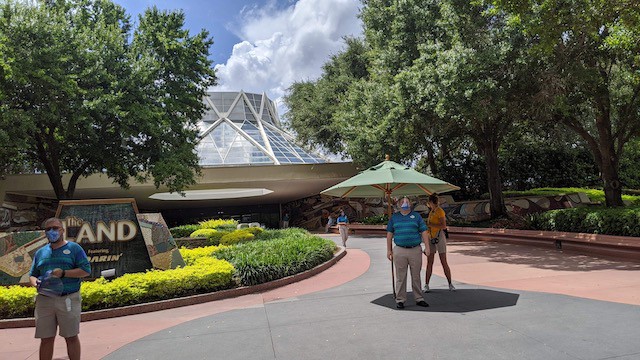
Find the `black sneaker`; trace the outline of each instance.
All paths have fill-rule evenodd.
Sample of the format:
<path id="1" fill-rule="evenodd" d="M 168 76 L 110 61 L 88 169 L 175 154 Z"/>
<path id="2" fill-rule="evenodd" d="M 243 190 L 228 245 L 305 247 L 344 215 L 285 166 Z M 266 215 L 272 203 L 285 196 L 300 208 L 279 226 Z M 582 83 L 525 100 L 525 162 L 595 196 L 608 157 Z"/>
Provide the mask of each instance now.
<path id="1" fill-rule="evenodd" d="M 400 309 L 404 309 L 404 307 L 405 307 L 403 302 L 398 302 L 396 305 L 397 308 Z"/>
<path id="2" fill-rule="evenodd" d="M 417 301 L 416 305 L 422 307 L 429 307 L 429 304 L 427 303 L 423 300 L 418 302 Z"/>

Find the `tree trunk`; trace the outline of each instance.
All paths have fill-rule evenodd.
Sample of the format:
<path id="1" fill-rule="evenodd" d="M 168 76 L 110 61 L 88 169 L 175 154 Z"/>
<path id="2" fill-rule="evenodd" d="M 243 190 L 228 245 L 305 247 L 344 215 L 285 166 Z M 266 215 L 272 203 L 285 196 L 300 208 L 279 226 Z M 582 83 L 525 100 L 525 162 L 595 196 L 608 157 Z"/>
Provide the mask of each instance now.
<path id="1" fill-rule="evenodd" d="M 601 172 L 601 176 L 604 185 L 605 201 L 607 207 L 615 207 L 624 206 L 624 202 L 622 200 L 622 188 L 619 180 L 617 159 L 613 156 L 602 156 L 602 163 L 600 166 Z"/>
<path id="2" fill-rule="evenodd" d="M 431 173 L 435 175 L 433 176 L 438 176 L 438 167 L 436 161 L 436 159 L 433 148 L 429 148 L 426 150 L 427 156 L 428 166 L 429 166 Z"/>
<path id="3" fill-rule="evenodd" d="M 490 206 L 491 218 L 496 218 L 508 215 L 507 214 L 506 208 L 502 191 L 502 185 L 498 161 L 498 147 L 497 142 L 492 139 L 488 139 L 482 142 L 483 146 L 483 151 L 485 159 L 486 165 L 488 184 L 490 199 Z"/>

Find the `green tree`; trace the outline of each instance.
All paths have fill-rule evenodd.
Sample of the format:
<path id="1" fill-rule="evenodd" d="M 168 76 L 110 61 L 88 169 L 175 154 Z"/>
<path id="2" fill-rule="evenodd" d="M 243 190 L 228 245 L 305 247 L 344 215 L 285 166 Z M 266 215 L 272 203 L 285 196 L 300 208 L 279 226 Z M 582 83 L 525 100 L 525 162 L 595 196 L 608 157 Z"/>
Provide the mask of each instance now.
<path id="1" fill-rule="evenodd" d="M 333 57 L 323 66 L 323 73 L 317 81 L 303 81 L 292 84 L 286 97 L 285 102 L 289 110 L 285 115 L 291 128 L 297 135 L 298 140 L 304 143 L 320 146 L 336 154 L 345 154 L 344 121 L 335 115 L 339 107 L 342 103 L 351 85 L 359 79 L 368 78 L 367 59 L 367 47 L 361 39 L 353 38 L 345 38 L 346 49 Z"/>
<path id="2" fill-rule="evenodd" d="M 123 8 L 108 0 L 61 0 L 31 3 L 5 1 L 0 10 L 0 137 L 11 138 L 10 145 L 2 147 L 1 169 L 7 169 L 12 161 L 29 159 L 41 170 L 46 171 L 58 199 L 72 198 L 78 179 L 96 173 L 104 173 L 121 186 L 127 188 L 131 176 L 138 181 L 152 180 L 157 187 L 166 186 L 171 191 L 179 191 L 194 183 L 198 168 L 198 159 L 194 148 L 199 136 L 196 124 L 205 108 L 201 100 L 209 86 L 215 83 L 215 75 L 207 56 L 212 42 L 206 30 L 192 36 L 184 28 L 184 14 L 180 12 L 165 12 L 153 7 L 140 16 L 138 27 L 132 32 L 130 21 Z"/>
<path id="3" fill-rule="evenodd" d="M 467 1 L 439 1 L 433 0 L 393 2 L 380 0 L 370 0 L 362 11 L 367 40 L 381 47 L 373 73 L 389 73 L 401 89 L 407 112 L 398 125 L 409 129 L 409 133 L 425 135 L 423 142 L 433 141 L 442 133 L 441 146 L 455 140 L 455 136 L 468 136 L 477 152 L 482 155 L 486 169 L 492 217 L 498 217 L 506 213 L 503 197 L 498 155 L 503 138 L 512 131 L 513 125 L 526 117 L 533 88 L 529 78 L 535 70 L 535 61 L 528 56 L 529 41 L 515 26 L 507 14 L 500 12 L 491 12 L 487 6 L 471 4 Z"/>
<path id="4" fill-rule="evenodd" d="M 640 56 L 640 4 L 635 1 L 614 1 L 592 0 L 569 1 L 551 0 L 494 0 L 495 4 L 518 15 L 525 33 L 540 43 L 532 50 L 544 56 L 545 72 L 540 76 L 541 90 L 536 97 L 539 101 L 540 116 L 544 119 L 564 124 L 583 138 L 592 154 L 599 169 L 604 188 L 607 206 L 621 206 L 620 162 L 627 142 L 640 134 Z"/>

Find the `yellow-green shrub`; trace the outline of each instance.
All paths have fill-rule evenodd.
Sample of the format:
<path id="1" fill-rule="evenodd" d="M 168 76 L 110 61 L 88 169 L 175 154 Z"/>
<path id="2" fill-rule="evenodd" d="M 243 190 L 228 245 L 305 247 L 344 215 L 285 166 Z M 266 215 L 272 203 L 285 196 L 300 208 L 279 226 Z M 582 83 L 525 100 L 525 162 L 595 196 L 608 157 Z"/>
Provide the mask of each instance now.
<path id="1" fill-rule="evenodd" d="M 236 230 L 223 236 L 220 240 L 220 245 L 232 245 L 253 240 L 255 237 L 255 235 L 249 232 L 244 229 L 240 230 Z"/>
<path id="2" fill-rule="evenodd" d="M 126 274 L 111 281 L 101 278 L 94 281 L 83 281 L 81 288 L 84 311 L 123 306 L 213 291 L 232 287 L 235 283 L 233 281 L 234 268 L 228 261 L 215 259 L 210 255 L 213 250 L 209 249 L 207 255 L 199 256 L 192 256 L 193 265 L 165 271 L 153 270 L 143 273 Z M 33 316 L 35 288 L 18 286 L 0 287 L 0 318 L 27 317 Z"/>
<path id="3" fill-rule="evenodd" d="M 206 228 L 208 229 L 199 229 L 193 232 L 188 236 L 192 238 L 199 237 L 204 237 L 208 238 L 219 231 L 216 231 L 218 230 Z"/>
<path id="4" fill-rule="evenodd" d="M 243 230 L 253 234 L 257 237 L 264 232 L 264 229 L 260 227 L 248 227 L 250 228 L 241 229 Z"/>
<path id="5" fill-rule="evenodd" d="M 121 306 L 202 293 L 227 288 L 233 285 L 232 279 L 235 269 L 229 262 L 207 257 L 196 258 L 193 265 L 165 271 L 153 270 L 143 273 L 126 274 L 111 281 L 99 279 L 92 283 L 88 282 L 82 284 L 83 310 L 89 310 Z"/>
<path id="6" fill-rule="evenodd" d="M 36 289 L 32 287 L 27 287 L 15 285 L 7 287 L 0 286 L 0 318 L 9 318 L 23 316 L 32 316 L 33 314 L 35 304 L 34 301 L 34 297 L 36 294 Z"/>
<path id="7" fill-rule="evenodd" d="M 194 265 L 197 259 L 204 258 L 211 258 L 214 253 L 227 247 L 228 246 L 210 246 L 190 249 L 183 247 L 179 249 L 181 255 L 187 266 Z"/>
<path id="8" fill-rule="evenodd" d="M 209 245 L 219 245 L 220 240 L 223 236 L 229 232 L 224 231 L 220 231 L 213 229 L 200 229 L 193 232 L 193 233 L 189 236 L 193 238 L 198 237 L 206 237 L 208 241 Z"/>
<path id="9" fill-rule="evenodd" d="M 200 222 L 199 224 L 202 229 L 215 229 L 220 228 L 231 229 L 235 229 L 238 224 L 239 223 L 235 220 L 231 219 L 210 219 L 212 220 L 208 220 Z"/>

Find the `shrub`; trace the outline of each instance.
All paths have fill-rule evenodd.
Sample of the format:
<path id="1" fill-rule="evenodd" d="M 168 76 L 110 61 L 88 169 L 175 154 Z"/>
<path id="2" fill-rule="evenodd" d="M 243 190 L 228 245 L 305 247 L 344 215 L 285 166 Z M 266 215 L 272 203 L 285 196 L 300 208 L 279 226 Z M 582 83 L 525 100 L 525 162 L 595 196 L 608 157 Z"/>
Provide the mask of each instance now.
<path id="1" fill-rule="evenodd" d="M 230 263 L 209 257 L 200 257 L 195 260 L 194 265 L 170 270 L 152 270 L 145 273 L 138 273 L 126 274 L 111 281 L 101 278 L 93 282 L 82 283 L 83 310 L 91 310 L 122 306 L 195 294 L 229 288 L 233 283 L 232 277 L 235 270 Z"/>
<path id="2" fill-rule="evenodd" d="M 308 270 L 332 258 L 336 246 L 333 242 L 305 232 L 300 236 L 302 229 L 293 231 L 287 230 L 272 230 L 272 232 L 280 232 L 281 238 L 245 243 L 218 251 L 213 255 L 220 259 L 227 260 L 233 264 L 236 269 L 236 275 L 239 279 L 241 284 L 246 286 L 259 284 L 278 279 Z"/>
<path id="3" fill-rule="evenodd" d="M 34 309 L 34 297 L 36 294 L 36 289 L 32 287 L 27 287 L 16 285 L 13 286 L 5 287 L 0 286 L 0 319 L 5 318 L 32 316 Z"/>
<path id="4" fill-rule="evenodd" d="M 242 230 L 237 230 L 230 233 L 226 234 L 220 238 L 220 245 L 233 245 L 253 240 L 256 236 L 250 232 L 249 232 L 244 229 L 240 229 Z"/>
<path id="5" fill-rule="evenodd" d="M 640 236 L 640 206 L 634 206 L 632 207 L 613 208 L 597 207 L 584 207 L 567 209 L 555 210 L 529 216 L 528 218 L 529 226 L 533 229 L 542 230 L 589 233 L 628 236 Z"/>
<path id="6" fill-rule="evenodd" d="M 213 229 L 200 229 L 189 235 L 192 237 L 206 237 L 208 241 L 209 245 L 215 246 L 219 245 L 222 237 L 229 233 L 225 231 L 220 231 Z"/>
<path id="7" fill-rule="evenodd" d="M 381 215 L 373 216 L 363 218 L 361 222 L 364 224 L 371 225 L 384 225 L 388 223 L 388 217 L 385 213 Z"/>
<path id="8" fill-rule="evenodd" d="M 111 281 L 101 278 L 94 281 L 86 281 L 82 283 L 81 290 L 83 301 L 83 311 L 101 309 L 135 304 L 214 291 L 231 287 L 235 285 L 233 281 L 234 268 L 229 262 L 213 258 L 210 253 L 215 250 L 209 249 L 209 254 L 205 256 L 194 256 L 190 258 L 192 265 L 170 270 L 153 270 L 143 273 L 136 273 L 126 274 Z M 0 318 L 19 317 L 28 317 L 33 315 L 35 304 L 33 300 L 37 289 L 30 287 L 10 286 L 0 288 Z"/>
<path id="9" fill-rule="evenodd" d="M 222 249 L 226 248 L 226 246 L 206 246 L 208 247 L 203 247 L 192 249 L 190 249 L 183 247 L 179 249 L 181 255 L 187 266 L 195 264 L 196 260 L 203 258 L 210 258 L 216 252 Z"/>
<path id="10" fill-rule="evenodd" d="M 250 228 L 241 229 L 252 234 L 257 237 L 258 237 L 265 231 L 263 228 L 259 227 L 248 227 Z"/>
<path id="11" fill-rule="evenodd" d="M 200 228 L 205 229 L 218 229 L 235 230 L 238 224 L 237 220 L 229 219 L 213 219 L 209 220 L 203 221 L 199 223 Z"/>
<path id="12" fill-rule="evenodd" d="M 184 238 L 189 237 L 191 233 L 192 233 L 200 228 L 199 225 L 183 225 L 181 226 L 175 227 L 170 229 L 171 235 L 175 238 Z"/>

